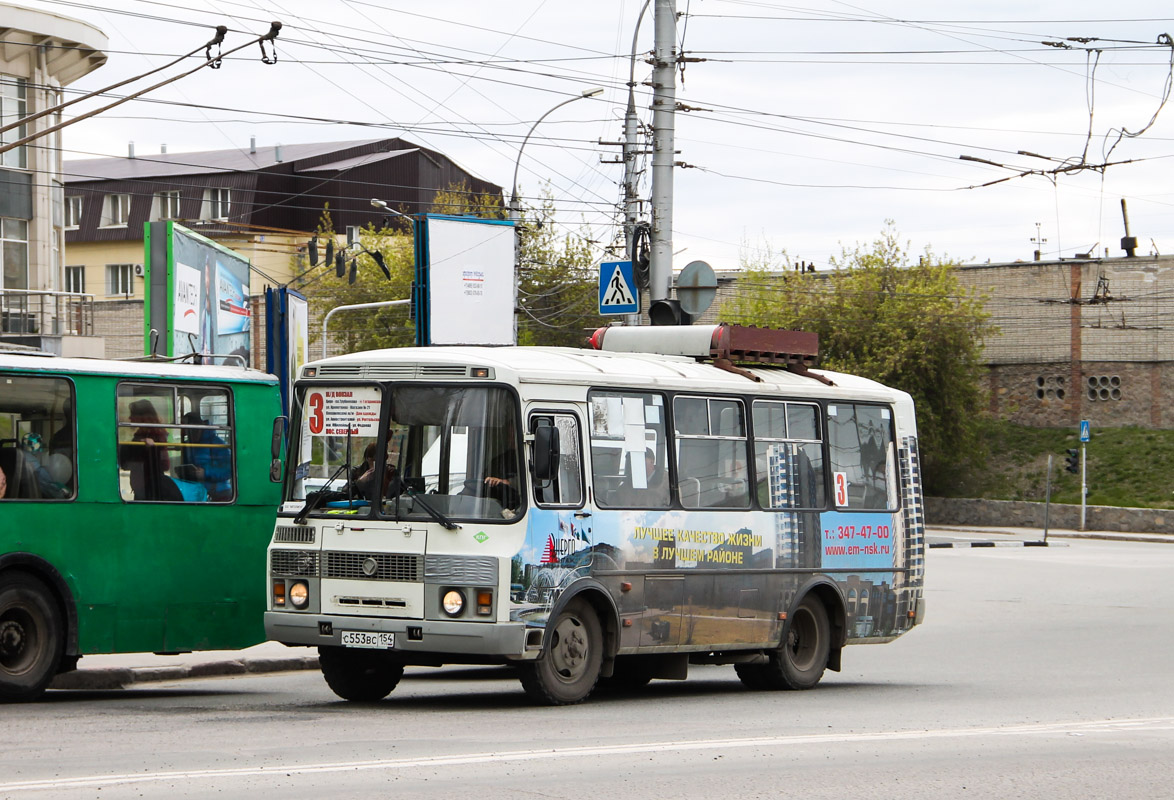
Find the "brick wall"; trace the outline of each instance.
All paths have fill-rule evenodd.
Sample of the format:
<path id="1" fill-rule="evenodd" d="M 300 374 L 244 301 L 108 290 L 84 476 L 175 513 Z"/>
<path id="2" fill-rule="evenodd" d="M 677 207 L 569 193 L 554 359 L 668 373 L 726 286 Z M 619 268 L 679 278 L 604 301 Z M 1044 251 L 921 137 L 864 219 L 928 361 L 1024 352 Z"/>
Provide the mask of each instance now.
<path id="1" fill-rule="evenodd" d="M 104 337 L 106 342 L 105 357 L 117 359 L 142 356 L 145 352 L 144 333 L 144 301 L 132 299 L 121 301 L 103 301 L 94 304 L 94 335 Z M 266 357 L 264 299 L 263 295 L 250 298 L 252 311 L 251 356 L 251 367 L 264 370 Z"/>

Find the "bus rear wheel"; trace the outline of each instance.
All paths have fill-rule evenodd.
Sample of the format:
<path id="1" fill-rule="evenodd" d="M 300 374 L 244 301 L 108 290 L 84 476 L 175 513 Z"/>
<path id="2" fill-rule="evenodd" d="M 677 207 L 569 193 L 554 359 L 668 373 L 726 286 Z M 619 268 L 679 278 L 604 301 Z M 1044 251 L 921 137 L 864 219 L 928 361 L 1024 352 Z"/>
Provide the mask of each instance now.
<path id="1" fill-rule="evenodd" d="M 567 705 L 581 702 L 589 696 L 598 682 L 602 664 L 603 648 L 602 629 L 597 616 L 591 606 L 582 600 L 572 600 L 548 626 L 543 652 L 538 660 L 520 665 L 520 680 L 527 694 L 537 702 L 547 705 Z"/>
<path id="2" fill-rule="evenodd" d="M 759 690 L 777 690 L 781 689 L 800 690 L 813 688 L 820 681 L 827 666 L 831 643 L 830 625 L 826 609 L 817 597 L 808 595 L 791 615 L 784 639 L 779 648 L 770 653 L 768 663 L 756 665 L 736 665 L 736 673 L 748 688 Z"/>
<path id="3" fill-rule="evenodd" d="M 0 701 L 32 701 L 42 694 L 56 674 L 63 655 L 64 639 L 61 616 L 54 598 L 42 582 L 28 575 L 18 573 L 0 578 Z"/>
<path id="4" fill-rule="evenodd" d="M 404 674 L 404 666 L 384 652 L 356 650 L 339 647 L 319 647 L 319 665 L 325 679 L 332 691 L 342 699 L 355 702 L 374 702 L 382 699 L 392 692 Z"/>

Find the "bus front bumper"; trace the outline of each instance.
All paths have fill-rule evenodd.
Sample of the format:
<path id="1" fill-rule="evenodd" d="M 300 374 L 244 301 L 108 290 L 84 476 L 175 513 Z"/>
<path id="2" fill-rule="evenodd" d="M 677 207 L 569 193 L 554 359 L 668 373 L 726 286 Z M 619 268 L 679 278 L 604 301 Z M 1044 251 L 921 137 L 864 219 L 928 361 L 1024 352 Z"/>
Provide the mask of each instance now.
<path id="1" fill-rule="evenodd" d="M 394 650 L 405 653 L 503 657 L 516 659 L 533 658 L 537 655 L 532 649 L 528 654 L 525 646 L 526 628 L 521 622 L 488 623 L 430 620 L 413 620 L 279 612 L 268 611 L 263 617 L 267 639 L 293 645 L 324 646 L 342 646 L 343 632 L 394 633 Z"/>

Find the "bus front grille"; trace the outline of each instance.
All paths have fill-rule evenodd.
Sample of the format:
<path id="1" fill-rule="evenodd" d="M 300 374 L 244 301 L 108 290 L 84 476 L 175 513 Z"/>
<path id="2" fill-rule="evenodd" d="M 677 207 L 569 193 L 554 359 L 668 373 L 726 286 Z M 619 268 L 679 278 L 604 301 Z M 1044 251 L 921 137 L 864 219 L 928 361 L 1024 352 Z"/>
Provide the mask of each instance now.
<path id="1" fill-rule="evenodd" d="M 421 580 L 423 556 L 412 554 L 326 552 L 325 577 L 330 578 L 417 582 Z"/>
<path id="2" fill-rule="evenodd" d="M 467 584 L 496 586 L 498 579 L 498 559 L 490 556 L 478 556 L 474 557 L 430 555 L 426 558 L 425 571 L 425 580 L 432 583 Z"/>
<path id="3" fill-rule="evenodd" d="M 275 530 L 274 541 L 278 543 L 297 543 L 312 544 L 315 540 L 315 531 L 313 527 L 307 526 L 278 525 Z"/>
<path id="4" fill-rule="evenodd" d="M 270 562 L 271 572 L 274 576 L 295 577 L 318 577 L 319 568 L 318 553 L 314 551 L 302 550 L 271 550 L 270 555 Z"/>

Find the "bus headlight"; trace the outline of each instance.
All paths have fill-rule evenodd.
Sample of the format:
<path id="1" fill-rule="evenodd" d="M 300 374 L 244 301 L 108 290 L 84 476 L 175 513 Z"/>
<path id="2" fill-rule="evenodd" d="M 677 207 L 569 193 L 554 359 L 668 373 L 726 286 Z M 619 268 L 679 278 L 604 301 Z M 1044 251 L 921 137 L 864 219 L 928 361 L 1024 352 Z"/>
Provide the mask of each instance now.
<path id="1" fill-rule="evenodd" d="M 458 590 L 453 589 L 447 591 L 442 598 L 442 606 L 446 614 L 455 617 L 459 615 L 464 608 L 465 600 L 463 593 Z"/>
<path id="2" fill-rule="evenodd" d="M 289 601 L 294 608 L 303 609 L 307 607 L 309 602 L 309 593 L 308 586 L 305 582 L 299 581 L 290 585 L 288 593 Z"/>

